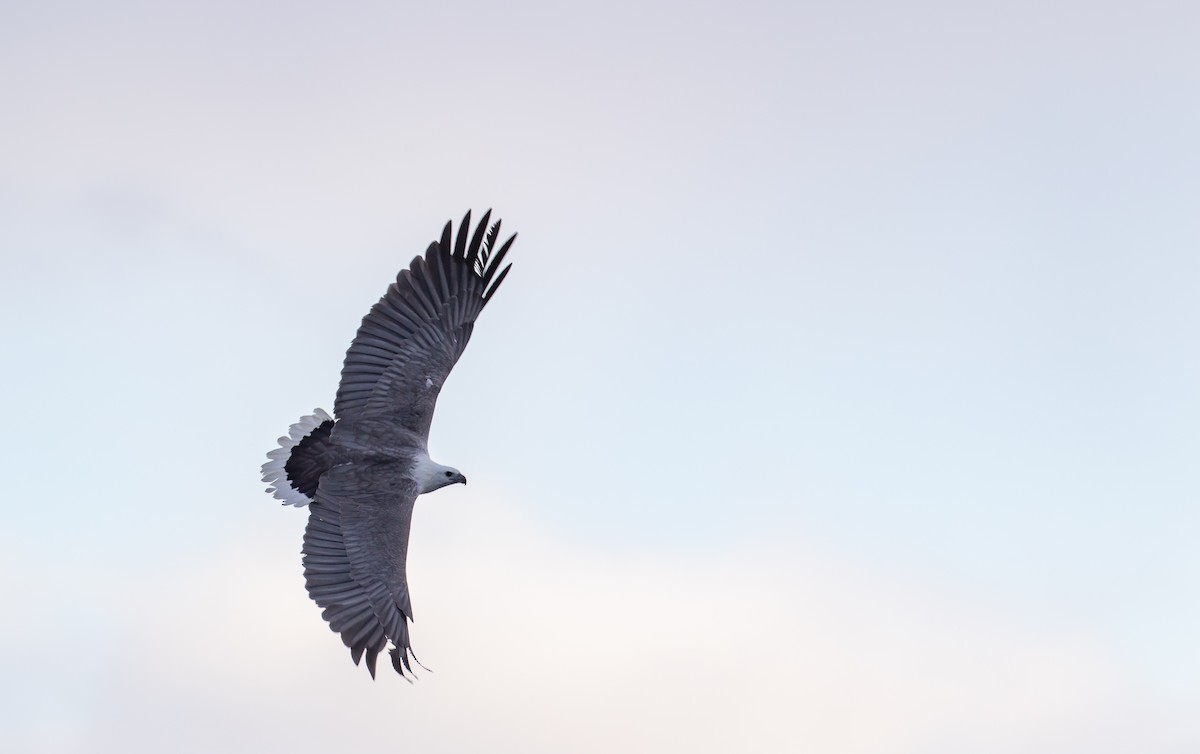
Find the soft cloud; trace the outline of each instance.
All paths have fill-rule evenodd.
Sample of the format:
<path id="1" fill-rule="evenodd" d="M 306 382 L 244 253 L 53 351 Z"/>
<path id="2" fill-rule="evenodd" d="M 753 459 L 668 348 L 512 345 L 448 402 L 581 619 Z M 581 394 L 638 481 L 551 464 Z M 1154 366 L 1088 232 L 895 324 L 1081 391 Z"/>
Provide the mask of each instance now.
<path id="1" fill-rule="evenodd" d="M 411 687 L 387 673 L 373 684 L 350 660 L 303 594 L 297 556 L 299 518 L 268 531 L 250 533 L 182 574 L 147 572 L 111 595 L 102 683 L 67 716 L 77 721 L 74 733 L 51 744 L 44 729 L 18 724 L 18 744 L 29 750 L 96 751 L 344 751 L 383 745 L 428 752 L 784 751 L 805 749 L 829 752 L 986 751 L 1104 751 L 1104 740 L 1134 724 L 1135 682 L 1086 631 L 1042 626 L 980 598 L 963 601 L 916 586 L 909 578 L 856 567 L 831 557 L 732 549 L 724 552 L 658 555 L 569 548 L 509 506 L 468 502 L 444 493 L 419 507 L 411 561 L 417 618 L 413 636 L 419 658 L 434 669 Z"/>

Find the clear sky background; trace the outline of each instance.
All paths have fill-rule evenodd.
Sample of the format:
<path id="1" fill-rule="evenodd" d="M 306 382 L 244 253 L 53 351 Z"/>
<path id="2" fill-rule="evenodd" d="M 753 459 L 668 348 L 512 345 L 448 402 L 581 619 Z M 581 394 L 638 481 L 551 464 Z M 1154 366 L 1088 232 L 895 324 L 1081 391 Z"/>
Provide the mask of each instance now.
<path id="1" fill-rule="evenodd" d="M 5 548 L 0 553 L 0 748 L 7 752 L 812 752 L 882 754 L 1197 752 L 1200 748 L 1200 517 L 1196 465 L 1200 442 L 1200 10 L 1188 2 L 617 2 L 601 3 L 23 3 L 0 9 L 0 234 Z M 472 481 L 421 499 L 409 552 L 416 652 L 431 669 L 414 686 L 356 668 L 304 593 L 298 554 L 305 517 L 264 494 L 257 470 L 279 434 L 314 406 L 331 407 L 344 351 L 361 318 L 396 272 L 467 208 L 493 208 L 519 236 L 511 273 L 442 394 L 430 448 Z"/>

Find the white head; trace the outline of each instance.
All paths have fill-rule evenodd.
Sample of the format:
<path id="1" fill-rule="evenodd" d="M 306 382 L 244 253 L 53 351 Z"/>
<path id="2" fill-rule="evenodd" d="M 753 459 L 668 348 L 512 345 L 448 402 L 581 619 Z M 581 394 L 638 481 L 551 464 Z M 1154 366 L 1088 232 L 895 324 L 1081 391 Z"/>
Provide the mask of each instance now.
<path id="1" fill-rule="evenodd" d="M 453 484 L 458 483 L 466 484 L 466 477 L 458 470 L 452 467 L 439 464 L 431 460 L 426 456 L 418 458 L 414 465 L 413 473 L 419 487 L 419 495 Z"/>

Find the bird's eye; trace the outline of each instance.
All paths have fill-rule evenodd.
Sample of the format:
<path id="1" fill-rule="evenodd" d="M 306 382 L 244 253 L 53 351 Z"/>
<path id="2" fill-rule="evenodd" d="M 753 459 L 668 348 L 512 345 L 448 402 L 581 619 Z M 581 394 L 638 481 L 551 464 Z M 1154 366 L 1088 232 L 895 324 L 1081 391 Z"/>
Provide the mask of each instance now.
<path id="1" fill-rule="evenodd" d="M 452 472 L 447 471 L 445 474 L 446 477 L 450 477 L 452 476 Z"/>

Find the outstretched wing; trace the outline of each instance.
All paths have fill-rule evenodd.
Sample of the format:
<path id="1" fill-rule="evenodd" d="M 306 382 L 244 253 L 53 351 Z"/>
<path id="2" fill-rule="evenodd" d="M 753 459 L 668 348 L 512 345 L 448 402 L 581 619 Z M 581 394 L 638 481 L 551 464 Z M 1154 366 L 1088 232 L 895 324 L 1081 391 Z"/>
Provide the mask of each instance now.
<path id="1" fill-rule="evenodd" d="M 334 408 L 339 419 L 370 415 L 388 417 L 425 439 L 442 384 L 467 345 L 476 318 L 503 281 L 510 266 L 495 274 L 515 239 L 515 234 L 494 252 L 501 221 L 488 228 L 490 209 L 483 217 L 468 243 L 470 211 L 464 218 L 453 244 L 451 223 L 447 222 L 440 241 L 432 244 L 423 257 L 416 257 L 409 268 L 401 271 L 382 299 L 367 313 L 346 356 Z"/>
<path id="2" fill-rule="evenodd" d="M 357 665 L 365 653 L 368 671 L 374 678 L 377 658 L 390 641 L 392 664 L 401 675 L 411 671 L 408 623 L 413 618 L 406 577 L 406 559 L 412 511 L 418 493 L 416 484 L 398 462 L 364 464 L 359 463 L 340 465 L 323 474 L 312 503 L 302 551 L 308 595 L 323 609 L 323 617 L 351 651 L 352 658 Z"/>

